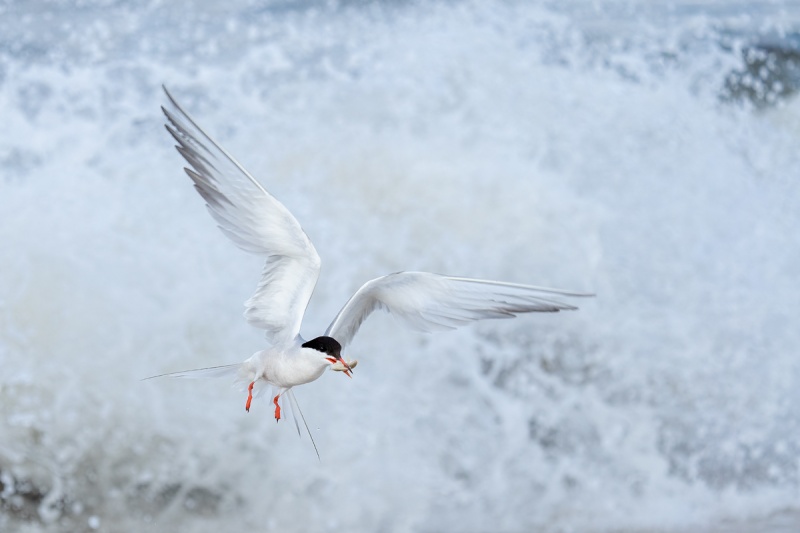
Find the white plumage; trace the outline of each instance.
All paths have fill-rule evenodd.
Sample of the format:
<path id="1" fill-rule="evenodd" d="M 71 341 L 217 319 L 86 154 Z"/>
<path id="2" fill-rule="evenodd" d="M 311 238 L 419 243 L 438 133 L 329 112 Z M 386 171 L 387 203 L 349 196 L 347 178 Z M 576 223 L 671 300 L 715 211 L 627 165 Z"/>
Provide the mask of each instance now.
<path id="1" fill-rule="evenodd" d="M 457 328 L 469 322 L 483 319 L 515 317 L 517 313 L 538 312 L 556 312 L 562 310 L 574 310 L 578 308 L 544 297 L 550 295 L 575 296 L 588 296 L 581 293 L 494 281 L 446 276 L 424 272 L 398 272 L 374 279 L 366 283 L 356 292 L 339 312 L 324 334 L 334 338 L 344 346 L 350 343 L 365 319 L 376 309 L 383 309 L 414 329 L 427 332 Z"/>
<path id="2" fill-rule="evenodd" d="M 324 335 L 307 342 L 299 334 L 301 322 L 319 276 L 321 261 L 311 241 L 292 214 L 183 110 L 164 87 L 172 109 L 162 108 L 168 120 L 167 129 L 178 143 L 177 148 L 191 167 L 185 169 L 223 233 L 243 250 L 266 257 L 263 274 L 255 293 L 246 303 L 245 317 L 251 325 L 265 330 L 269 346 L 240 364 L 166 374 L 175 377 L 208 377 L 235 374 L 248 385 L 247 410 L 254 390 L 264 383 L 278 390 L 273 399 L 276 420 L 280 418 L 280 397 L 285 394 L 290 398 L 290 407 L 299 409 L 291 391 L 292 387 L 315 380 L 329 367 L 350 374 L 351 366 L 341 356 L 341 349 L 351 342 L 362 324 L 374 310 L 383 309 L 414 329 L 428 331 L 455 328 L 473 321 L 494 318 L 509 318 L 521 313 L 573 310 L 577 307 L 553 300 L 552 296 L 592 296 L 582 293 L 503 282 L 446 276 L 423 272 L 398 272 L 368 281 L 348 301 L 332 321 Z"/>

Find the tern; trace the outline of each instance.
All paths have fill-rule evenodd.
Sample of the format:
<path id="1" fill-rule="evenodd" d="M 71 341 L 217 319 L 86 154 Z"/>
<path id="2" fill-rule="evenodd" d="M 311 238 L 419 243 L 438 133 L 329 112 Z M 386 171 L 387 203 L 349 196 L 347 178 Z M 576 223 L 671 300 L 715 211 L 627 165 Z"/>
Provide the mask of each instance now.
<path id="1" fill-rule="evenodd" d="M 364 283 L 344 305 L 322 335 L 307 341 L 300 335 L 301 323 L 319 276 L 321 260 L 310 239 L 290 211 L 274 197 L 231 155 L 196 123 L 164 86 L 169 103 L 161 108 L 167 119 L 166 128 L 177 143 L 176 148 L 189 165 L 184 169 L 223 233 L 243 250 L 266 257 L 263 273 L 254 295 L 245 302 L 247 323 L 265 331 L 269 347 L 256 352 L 242 363 L 166 374 L 172 377 L 210 377 L 237 375 L 240 382 L 248 384 L 245 409 L 249 412 L 254 394 L 263 385 L 272 387 L 275 420 L 281 420 L 281 397 L 288 397 L 290 408 L 299 410 L 292 388 L 317 380 L 329 367 L 350 377 L 358 361 L 346 361 L 341 352 L 353 339 L 362 324 L 374 310 L 386 311 L 411 328 L 423 331 L 453 329 L 476 320 L 510 318 L 522 313 L 573 310 L 578 308 L 551 298 L 555 296 L 584 297 L 592 294 L 504 282 L 408 271 L 392 273 Z"/>

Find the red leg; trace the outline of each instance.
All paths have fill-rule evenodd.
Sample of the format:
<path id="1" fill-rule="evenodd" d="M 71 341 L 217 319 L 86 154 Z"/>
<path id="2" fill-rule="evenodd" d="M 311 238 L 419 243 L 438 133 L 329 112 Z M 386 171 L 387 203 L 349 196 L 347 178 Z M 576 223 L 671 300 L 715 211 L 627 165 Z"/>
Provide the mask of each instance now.
<path id="1" fill-rule="evenodd" d="M 276 422 L 280 420 L 281 416 L 281 409 L 278 403 L 278 401 L 280 394 L 274 397 L 273 402 L 275 406 L 275 414 Z"/>
<path id="2" fill-rule="evenodd" d="M 253 396 L 252 395 L 252 391 L 255 382 L 251 382 L 248 387 L 248 395 L 246 403 L 246 411 L 249 412 L 250 407 Z"/>

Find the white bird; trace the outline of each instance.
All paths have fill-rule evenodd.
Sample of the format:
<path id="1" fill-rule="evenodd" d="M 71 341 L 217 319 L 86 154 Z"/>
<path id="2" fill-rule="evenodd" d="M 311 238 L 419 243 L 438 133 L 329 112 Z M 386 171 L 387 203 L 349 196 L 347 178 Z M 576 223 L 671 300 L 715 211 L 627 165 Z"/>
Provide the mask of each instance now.
<path id="1" fill-rule="evenodd" d="M 291 408 L 298 407 L 291 388 L 317 380 L 328 367 L 350 376 L 356 361 L 348 362 L 342 358 L 342 349 L 350 343 L 367 317 L 378 308 L 386 311 L 414 329 L 425 331 L 452 329 L 476 320 L 513 317 L 521 313 L 573 310 L 577 307 L 551 299 L 549 295 L 570 296 L 593 296 L 584 293 L 503 282 L 447 276 L 424 272 L 397 272 L 366 282 L 345 304 L 322 335 L 307 341 L 299 334 L 302 319 L 318 279 L 321 261 L 311 241 L 292 214 L 276 199 L 239 163 L 188 115 L 164 86 L 171 108 L 161 107 L 168 120 L 166 128 L 178 143 L 175 147 L 190 165 L 185 170 L 222 232 L 243 250 L 267 257 L 262 277 L 253 296 L 245 302 L 245 318 L 251 325 L 265 330 L 269 345 L 239 364 L 165 374 L 174 377 L 210 377 L 237 374 L 240 380 L 249 385 L 245 409 L 249 411 L 255 386 L 272 385 L 275 420 L 281 419 L 280 399 L 289 397 Z"/>

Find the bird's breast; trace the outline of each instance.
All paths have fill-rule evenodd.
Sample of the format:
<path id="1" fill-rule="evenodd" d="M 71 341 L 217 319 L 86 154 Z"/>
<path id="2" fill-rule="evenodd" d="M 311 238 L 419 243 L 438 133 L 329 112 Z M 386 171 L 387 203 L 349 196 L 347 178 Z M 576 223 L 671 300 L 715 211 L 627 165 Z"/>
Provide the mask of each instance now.
<path id="1" fill-rule="evenodd" d="M 307 383 L 318 379 L 324 371 L 327 365 L 324 361 L 320 362 L 302 357 L 295 354 L 281 354 L 281 355 L 270 357 L 266 362 L 263 374 L 264 379 L 269 382 L 280 387 L 291 387 Z"/>

